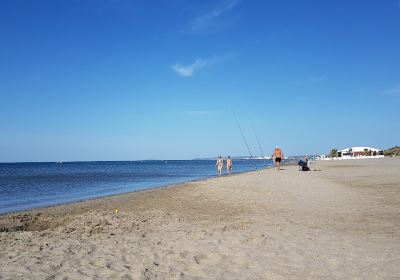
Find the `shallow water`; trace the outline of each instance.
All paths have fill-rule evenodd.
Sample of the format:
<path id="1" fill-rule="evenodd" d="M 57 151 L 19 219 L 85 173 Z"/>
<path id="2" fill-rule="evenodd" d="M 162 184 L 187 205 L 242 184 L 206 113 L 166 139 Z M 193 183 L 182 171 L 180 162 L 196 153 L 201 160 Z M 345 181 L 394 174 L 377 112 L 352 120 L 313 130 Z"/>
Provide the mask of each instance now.
<path id="1" fill-rule="evenodd" d="M 0 163 L 0 213 L 4 213 L 24 210 L 77 201 L 110 195 L 123 193 L 190 181 L 215 176 L 216 172 L 214 160 L 174 160 L 170 161 L 146 161 L 90 162 L 70 162 L 59 164 L 53 162 L 47 163 Z M 273 165 L 271 161 L 251 160 L 235 160 L 234 164 L 233 173 L 249 171 Z"/>

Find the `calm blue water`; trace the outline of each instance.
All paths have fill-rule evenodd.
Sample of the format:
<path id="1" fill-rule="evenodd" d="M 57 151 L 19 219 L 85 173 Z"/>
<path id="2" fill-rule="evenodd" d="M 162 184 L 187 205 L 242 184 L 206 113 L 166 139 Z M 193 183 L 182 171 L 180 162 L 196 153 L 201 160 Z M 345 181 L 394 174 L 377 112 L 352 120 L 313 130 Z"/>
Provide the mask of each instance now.
<path id="1" fill-rule="evenodd" d="M 157 187 L 215 176 L 216 172 L 214 160 L 191 160 L 189 161 L 145 161 L 123 162 L 69 162 L 61 164 L 51 163 L 0 163 L 0 213 L 5 213 L 83 200 L 87 199 Z M 234 164 L 233 173 L 249 171 L 272 165 L 272 161 L 246 160 L 235 160 Z"/>

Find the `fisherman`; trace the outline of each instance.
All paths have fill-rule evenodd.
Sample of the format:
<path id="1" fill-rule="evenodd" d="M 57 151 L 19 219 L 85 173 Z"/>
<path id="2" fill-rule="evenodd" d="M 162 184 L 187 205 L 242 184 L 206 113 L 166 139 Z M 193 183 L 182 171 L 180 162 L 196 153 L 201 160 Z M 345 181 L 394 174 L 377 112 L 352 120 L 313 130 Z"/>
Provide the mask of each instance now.
<path id="1" fill-rule="evenodd" d="M 281 149 L 277 146 L 276 146 L 272 155 L 273 156 L 271 156 L 274 161 L 275 165 L 275 167 L 276 165 L 279 171 L 280 169 L 280 167 L 283 156 Z"/>
<path id="2" fill-rule="evenodd" d="M 223 165 L 224 165 L 223 160 L 221 156 L 222 155 L 220 155 L 217 160 L 216 164 L 218 172 L 218 176 L 221 176 L 222 175 Z"/>
<path id="3" fill-rule="evenodd" d="M 230 156 L 228 156 L 228 158 L 226 160 L 227 170 L 227 174 L 229 175 L 231 174 L 232 164 L 232 160 Z"/>

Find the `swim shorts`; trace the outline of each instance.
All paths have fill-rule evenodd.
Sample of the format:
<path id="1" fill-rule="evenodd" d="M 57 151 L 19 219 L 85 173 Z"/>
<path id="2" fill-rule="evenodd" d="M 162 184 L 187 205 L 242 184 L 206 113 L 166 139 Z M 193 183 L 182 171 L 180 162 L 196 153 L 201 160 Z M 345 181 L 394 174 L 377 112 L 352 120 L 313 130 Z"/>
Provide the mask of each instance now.
<path id="1" fill-rule="evenodd" d="M 275 162 L 281 162 L 281 157 L 276 157 L 275 160 Z"/>

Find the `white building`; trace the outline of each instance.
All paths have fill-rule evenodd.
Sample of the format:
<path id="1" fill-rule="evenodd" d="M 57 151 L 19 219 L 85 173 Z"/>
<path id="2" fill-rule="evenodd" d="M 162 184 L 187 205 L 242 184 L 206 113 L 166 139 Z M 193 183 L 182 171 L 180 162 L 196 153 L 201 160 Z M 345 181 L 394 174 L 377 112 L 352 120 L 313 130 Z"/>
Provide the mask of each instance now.
<path id="1" fill-rule="evenodd" d="M 383 150 L 375 148 L 369 147 L 350 147 L 338 151 L 337 156 L 338 157 L 331 157 L 321 156 L 320 159 L 323 160 L 333 160 L 352 159 L 357 159 L 376 158 L 380 158 L 384 157 L 383 152 Z"/>

